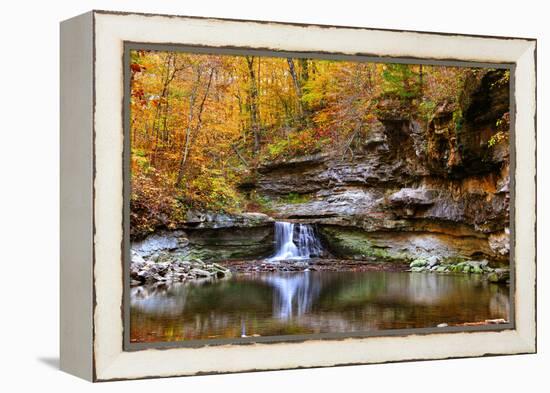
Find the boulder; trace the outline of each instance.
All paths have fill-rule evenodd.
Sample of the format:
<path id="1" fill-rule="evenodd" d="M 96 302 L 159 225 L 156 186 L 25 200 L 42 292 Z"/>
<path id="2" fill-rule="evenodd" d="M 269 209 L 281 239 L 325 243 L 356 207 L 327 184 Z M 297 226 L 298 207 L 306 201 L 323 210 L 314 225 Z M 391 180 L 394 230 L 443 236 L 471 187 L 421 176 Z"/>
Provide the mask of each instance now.
<path id="1" fill-rule="evenodd" d="M 425 267 L 428 265 L 428 261 L 424 259 L 415 259 L 417 260 L 413 260 L 410 264 L 411 269 L 412 268 L 419 267 Z"/>
<path id="2" fill-rule="evenodd" d="M 495 269 L 490 273 L 488 274 L 487 279 L 489 282 L 494 283 L 504 283 L 508 282 L 510 278 L 510 274 L 509 269 L 498 268 L 500 269 Z"/>
<path id="3" fill-rule="evenodd" d="M 440 264 L 440 257 L 434 255 L 428 258 L 427 259 L 427 263 L 428 267 L 432 268 Z"/>
<path id="4" fill-rule="evenodd" d="M 131 262 L 134 263 L 145 263 L 145 261 L 143 257 L 138 253 L 134 250 L 131 250 Z"/>
<path id="5" fill-rule="evenodd" d="M 212 276 L 214 274 L 210 272 L 202 269 L 196 268 L 192 268 L 189 273 L 196 276 L 197 277 L 203 277 L 207 278 Z"/>
<path id="6" fill-rule="evenodd" d="M 420 206 L 429 205 L 433 204 L 436 197 L 438 193 L 434 190 L 419 189 L 407 188 L 402 188 L 402 189 L 394 193 L 388 197 L 389 203 L 394 206 Z"/>
<path id="7" fill-rule="evenodd" d="M 413 267 L 409 270 L 412 272 L 422 272 L 426 271 L 426 267 L 422 266 L 415 266 L 417 267 Z"/>

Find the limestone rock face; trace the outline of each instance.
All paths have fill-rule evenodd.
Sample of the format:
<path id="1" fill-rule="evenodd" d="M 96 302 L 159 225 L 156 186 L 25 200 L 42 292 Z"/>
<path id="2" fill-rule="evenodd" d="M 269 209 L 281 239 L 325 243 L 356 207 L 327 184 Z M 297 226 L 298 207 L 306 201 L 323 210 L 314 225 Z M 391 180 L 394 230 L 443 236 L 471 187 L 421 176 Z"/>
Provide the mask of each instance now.
<path id="1" fill-rule="evenodd" d="M 235 227 L 228 230 L 224 228 L 192 230 L 188 231 L 189 241 L 193 253 L 202 259 L 218 261 L 240 259 L 253 259 L 267 257 L 273 252 L 274 236 L 274 231 L 273 222 L 268 225 L 250 227 Z"/>
<path id="2" fill-rule="evenodd" d="M 505 257 L 509 255 L 510 249 L 510 233 L 508 228 L 505 228 L 505 230 L 501 232 L 497 233 L 493 233 L 488 237 L 489 246 L 493 252 L 494 252 Z"/>
<path id="3" fill-rule="evenodd" d="M 504 117 L 509 107 L 507 87 L 498 83 L 503 71 L 484 70 L 467 77 L 464 90 L 457 103 L 440 103 L 429 120 L 415 115 L 418 109 L 405 102 L 386 97 L 380 101 L 375 120 L 369 126 L 369 132 L 344 153 L 334 151 L 262 163 L 253 177 L 241 185 L 242 192 L 252 192 L 270 202 L 270 216 L 259 213 L 227 214 L 188 210 L 184 225 L 177 231 L 155 234 L 132 247 L 145 260 L 155 259 L 162 262 L 164 251 L 185 258 L 195 257 L 206 260 L 257 259 L 269 256 L 274 250 L 274 219 L 315 224 L 326 249 L 336 257 L 353 259 L 370 258 L 381 260 L 411 260 L 436 256 L 449 259 L 488 260 L 494 265 L 505 264 L 509 256 L 509 150 L 506 143 L 489 143 L 496 132 L 496 122 Z"/>
<path id="4" fill-rule="evenodd" d="M 198 259 L 214 261 L 237 259 L 251 259 L 268 256 L 273 252 L 274 231 L 272 218 L 260 213 L 244 213 L 240 215 L 226 215 L 195 212 L 189 214 L 185 229 L 173 231 L 160 231 L 138 242 L 132 243 L 132 260 L 136 262 L 152 260 L 156 262 L 163 259 L 171 260 L 178 259 L 186 260 L 191 259 Z"/>
<path id="5" fill-rule="evenodd" d="M 438 194 L 437 190 L 418 189 L 412 188 L 403 188 L 398 191 L 392 194 L 388 197 L 388 201 L 390 205 L 397 206 L 423 206 L 432 205 L 434 201 Z"/>
<path id="6" fill-rule="evenodd" d="M 427 256 L 434 253 L 450 257 L 473 258 L 485 257 L 491 260 L 505 261 L 509 254 L 509 236 L 505 233 L 509 225 L 509 155 L 506 143 L 490 146 L 489 141 L 496 132 L 495 125 L 509 108 L 507 86 L 497 84 L 502 72 L 485 70 L 470 76 L 458 103 L 440 105 L 428 122 L 416 120 L 410 108 L 402 108 L 404 104 L 387 99 L 380 101 L 378 119 L 353 153 L 345 156 L 325 153 L 262 164 L 252 189 L 273 201 L 274 217 L 317 224 L 335 255 L 360 255 L 361 251 L 388 256 Z M 284 197 L 292 193 L 305 197 L 300 203 L 286 203 Z"/>
<path id="7" fill-rule="evenodd" d="M 417 231 L 389 231 L 367 232 L 348 227 L 336 226 L 321 226 L 320 231 L 331 251 L 337 256 L 342 258 L 361 259 L 372 257 L 379 261 L 408 260 L 419 258 L 429 258 L 435 255 L 439 258 L 468 258 L 478 255 L 491 255 L 492 251 L 484 237 L 472 237 L 466 239 L 441 232 Z"/>
<path id="8" fill-rule="evenodd" d="M 243 228 L 267 225 L 273 222 L 273 219 L 265 214 L 259 213 L 230 214 L 206 212 L 194 210 L 188 210 L 186 214 L 185 228 L 203 228 L 207 229 L 228 228 Z"/>

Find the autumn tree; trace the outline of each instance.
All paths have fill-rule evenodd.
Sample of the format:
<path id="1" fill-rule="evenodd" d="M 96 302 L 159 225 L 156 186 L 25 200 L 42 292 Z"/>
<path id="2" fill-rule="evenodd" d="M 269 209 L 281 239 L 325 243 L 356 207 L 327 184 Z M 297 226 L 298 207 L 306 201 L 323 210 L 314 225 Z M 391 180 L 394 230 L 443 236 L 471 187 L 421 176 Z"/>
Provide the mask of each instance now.
<path id="1" fill-rule="evenodd" d="M 386 93 L 393 94 L 405 100 L 411 100 L 419 97 L 421 90 L 421 85 L 420 70 L 416 71 L 414 67 L 408 64 L 385 64 L 382 76 L 384 80 L 384 88 Z"/>
<path id="2" fill-rule="evenodd" d="M 376 111 L 382 97 L 390 97 L 419 108 L 414 115 L 428 120 L 441 102 L 455 105 L 466 73 L 465 68 L 286 58 L 282 57 L 231 56 L 155 51 L 131 51 L 130 74 L 131 91 L 130 116 L 132 159 L 132 230 L 144 233 L 159 226 L 174 227 L 184 219 L 184 212 L 189 209 L 239 211 L 248 203 L 238 187 L 245 178 L 254 176 L 256 169 L 262 162 L 321 152 L 339 155 L 343 159 L 354 159 L 356 148 L 377 123 Z"/>
<path id="3" fill-rule="evenodd" d="M 247 56 L 245 57 L 248 69 L 248 75 L 249 79 L 248 84 L 248 95 L 247 99 L 248 105 L 248 109 L 250 116 L 250 126 L 253 136 L 253 152 L 255 156 L 259 152 L 261 140 L 260 131 L 261 126 L 260 123 L 259 109 L 258 92 L 256 73 L 254 69 L 254 64 L 255 56 Z"/>

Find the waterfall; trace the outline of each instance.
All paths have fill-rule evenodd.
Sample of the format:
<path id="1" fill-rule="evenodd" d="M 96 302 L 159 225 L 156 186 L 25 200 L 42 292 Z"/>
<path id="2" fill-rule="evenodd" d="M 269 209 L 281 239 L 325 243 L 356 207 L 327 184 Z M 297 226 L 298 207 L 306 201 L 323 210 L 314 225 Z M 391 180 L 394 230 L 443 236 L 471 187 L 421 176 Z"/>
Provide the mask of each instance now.
<path id="1" fill-rule="evenodd" d="M 312 226 L 305 224 L 296 224 L 288 222 L 275 222 L 275 231 L 276 251 L 274 255 L 267 260 L 271 262 L 286 260 L 299 260 L 308 259 L 313 256 L 319 256 L 322 251 L 321 243 L 316 236 Z M 294 240 L 295 230 L 297 225 L 297 241 Z"/>
<path id="2" fill-rule="evenodd" d="M 299 255 L 305 257 L 303 258 L 308 259 L 312 256 L 320 256 L 322 249 L 320 241 L 316 236 L 314 229 L 311 225 L 299 224 L 298 249 Z"/>

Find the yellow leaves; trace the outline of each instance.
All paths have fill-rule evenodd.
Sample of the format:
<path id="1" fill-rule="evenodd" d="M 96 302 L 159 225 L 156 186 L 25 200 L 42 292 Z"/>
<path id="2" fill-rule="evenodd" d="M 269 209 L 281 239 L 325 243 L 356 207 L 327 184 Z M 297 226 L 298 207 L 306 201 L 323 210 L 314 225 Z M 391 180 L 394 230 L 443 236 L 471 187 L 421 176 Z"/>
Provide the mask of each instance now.
<path id="1" fill-rule="evenodd" d="M 498 144 L 508 140 L 508 132 L 498 131 L 488 140 L 488 145 L 489 147 L 493 147 Z"/>
<path id="2" fill-rule="evenodd" d="M 176 208 L 173 201 L 185 201 L 185 205 L 216 209 L 237 209 L 241 202 L 236 186 L 242 177 L 254 171 L 255 165 L 265 159 L 283 158 L 325 151 L 349 148 L 351 136 L 359 130 L 366 130 L 377 121 L 375 109 L 384 87 L 384 74 L 393 67 L 380 63 L 293 59 L 294 73 L 290 72 L 290 63 L 286 58 L 256 57 L 251 61 L 242 56 L 192 54 L 180 52 L 134 51 L 131 62 L 131 106 L 132 176 L 136 176 L 136 194 L 131 197 L 142 214 L 149 209 L 141 228 L 150 228 L 153 213 L 170 216 L 162 225 L 176 225 L 182 207 Z M 463 72 L 459 68 L 422 66 L 423 92 L 434 102 L 455 93 L 463 80 Z M 411 66 L 415 74 L 420 74 L 420 65 Z M 421 105 L 428 107 L 425 99 Z M 180 189 L 173 187 L 177 181 Z"/>

